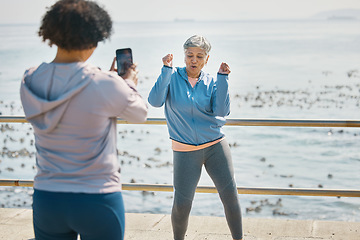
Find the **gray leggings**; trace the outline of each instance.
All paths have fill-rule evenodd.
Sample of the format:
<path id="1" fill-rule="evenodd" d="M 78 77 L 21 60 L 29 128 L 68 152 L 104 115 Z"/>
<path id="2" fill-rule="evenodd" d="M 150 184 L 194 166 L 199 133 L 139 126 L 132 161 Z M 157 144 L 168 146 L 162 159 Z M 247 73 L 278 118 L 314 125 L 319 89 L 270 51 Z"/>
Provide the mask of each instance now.
<path id="1" fill-rule="evenodd" d="M 223 204 L 228 225 L 230 229 L 233 239 L 242 239 L 242 223 L 240 206 L 235 182 L 230 149 L 226 139 L 214 145 L 204 149 L 190 152 L 173 152 L 174 164 L 174 183 L 175 193 L 173 206 L 171 215 L 174 237 L 175 240 L 183 240 L 187 229 L 189 216 L 196 188 L 200 178 L 202 167 L 203 164 L 206 170 L 213 181 L 218 191 Z"/>

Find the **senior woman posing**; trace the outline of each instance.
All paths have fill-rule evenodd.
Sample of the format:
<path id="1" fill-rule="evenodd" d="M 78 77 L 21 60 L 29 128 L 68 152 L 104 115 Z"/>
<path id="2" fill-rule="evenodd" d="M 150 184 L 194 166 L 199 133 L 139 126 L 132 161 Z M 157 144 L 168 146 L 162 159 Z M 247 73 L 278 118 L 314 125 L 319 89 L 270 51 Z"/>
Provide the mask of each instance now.
<path id="1" fill-rule="evenodd" d="M 136 91 L 137 77 L 135 67 L 130 68 L 122 79 L 115 71 L 104 71 L 86 62 L 96 48 L 98 43 L 109 37 L 112 30 L 112 21 L 107 12 L 92 1 L 78 0 L 62 0 L 55 3 L 47 12 L 43 18 L 39 33 L 43 40 L 57 46 L 57 52 L 53 62 L 43 63 L 26 71 L 21 86 L 21 98 L 27 120 L 33 125 L 35 138 L 37 173 L 34 180 L 33 211 L 33 223 L 36 240 L 75 240 L 79 234 L 82 240 L 124 239 L 125 220 L 120 178 L 120 168 L 117 156 L 116 131 L 116 116 L 132 122 L 146 121 L 147 111 L 146 103 Z"/>
<path id="2" fill-rule="evenodd" d="M 230 104 L 228 88 L 228 75 L 231 71 L 226 63 L 221 64 L 216 79 L 202 71 L 209 58 L 210 44 L 204 37 L 195 35 L 189 38 L 184 45 L 186 68 L 172 67 L 173 54 L 168 54 L 162 60 L 164 65 L 157 81 L 150 92 L 148 100 L 153 107 L 161 107 L 165 102 L 165 113 L 170 137 L 172 141 L 174 168 L 174 182 L 175 194 L 171 218 L 175 240 L 183 240 L 187 229 L 189 216 L 196 188 L 201 174 L 203 164 L 215 184 L 225 209 L 225 214 L 233 239 L 242 239 L 242 219 L 233 169 L 230 149 L 221 127 L 225 124 L 225 118 L 230 112 Z"/>

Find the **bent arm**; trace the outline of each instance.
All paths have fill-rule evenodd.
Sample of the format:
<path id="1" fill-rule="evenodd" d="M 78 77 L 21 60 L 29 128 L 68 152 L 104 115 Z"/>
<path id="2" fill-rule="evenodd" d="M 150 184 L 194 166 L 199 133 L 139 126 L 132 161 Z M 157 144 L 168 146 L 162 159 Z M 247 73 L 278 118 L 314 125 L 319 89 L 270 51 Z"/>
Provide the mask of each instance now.
<path id="1" fill-rule="evenodd" d="M 164 65 L 161 71 L 161 73 L 149 94 L 148 101 L 153 107 L 160 107 L 165 103 L 168 91 L 171 78 L 171 75 L 173 71 L 172 67 L 166 66 Z"/>
<path id="2" fill-rule="evenodd" d="M 213 106 L 213 113 L 217 116 L 219 116 L 224 117 L 229 115 L 230 113 L 230 99 L 228 85 L 228 74 L 224 74 L 218 73 L 217 76 L 216 86 L 216 90 L 214 95 Z"/>
<path id="3" fill-rule="evenodd" d="M 130 122 L 134 123 L 138 123 L 146 121 L 148 109 L 146 102 L 137 91 L 135 83 L 131 80 L 127 79 L 123 79 L 115 73 L 111 72 L 105 80 L 94 83 L 100 85 L 96 86 L 97 91 L 92 94 L 98 93 L 101 100 L 101 107 L 97 111 L 112 118 L 118 117 Z M 93 97 L 98 97 L 94 95 Z"/>
<path id="4" fill-rule="evenodd" d="M 128 103 L 127 107 L 122 112 L 120 117 L 127 121 L 134 123 L 140 123 L 146 121 L 147 117 L 148 109 L 146 103 L 140 95 L 135 89 L 135 83 L 130 80 L 125 80 L 129 87 L 133 90 L 131 94 L 129 95 L 127 99 Z"/>

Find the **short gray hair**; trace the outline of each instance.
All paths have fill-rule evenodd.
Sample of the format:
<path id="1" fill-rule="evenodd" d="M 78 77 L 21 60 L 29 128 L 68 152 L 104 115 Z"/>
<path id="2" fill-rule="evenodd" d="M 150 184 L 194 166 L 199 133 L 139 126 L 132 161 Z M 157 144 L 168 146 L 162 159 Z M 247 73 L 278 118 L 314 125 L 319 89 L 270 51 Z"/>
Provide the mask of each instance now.
<path id="1" fill-rule="evenodd" d="M 211 45 L 209 41 L 204 37 L 199 35 L 195 35 L 193 36 L 192 36 L 188 39 L 186 41 L 183 46 L 185 50 L 191 47 L 198 47 L 204 49 L 207 55 L 209 53 L 211 49 Z"/>

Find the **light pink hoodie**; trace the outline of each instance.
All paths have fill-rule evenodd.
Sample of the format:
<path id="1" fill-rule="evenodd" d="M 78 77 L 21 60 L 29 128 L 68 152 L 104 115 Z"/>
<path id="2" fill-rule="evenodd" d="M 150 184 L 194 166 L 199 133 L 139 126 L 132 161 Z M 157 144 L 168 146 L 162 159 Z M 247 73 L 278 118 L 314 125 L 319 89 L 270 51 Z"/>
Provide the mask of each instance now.
<path id="1" fill-rule="evenodd" d="M 122 79 L 114 72 L 106 72 L 86 63 L 71 63 L 67 64 L 49 63 L 43 63 L 38 67 L 27 70 L 24 75 L 20 90 L 21 98 L 26 118 L 33 126 L 37 153 L 36 162 L 38 170 L 34 182 L 34 189 L 57 192 L 107 193 L 121 191 L 120 174 L 120 167 L 117 157 L 116 132 L 116 118 L 119 117 L 130 122 L 138 123 L 146 120 L 147 112 L 146 103 L 135 89 L 135 84 L 131 81 Z"/>

